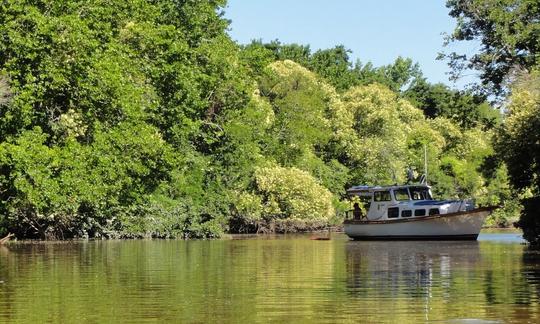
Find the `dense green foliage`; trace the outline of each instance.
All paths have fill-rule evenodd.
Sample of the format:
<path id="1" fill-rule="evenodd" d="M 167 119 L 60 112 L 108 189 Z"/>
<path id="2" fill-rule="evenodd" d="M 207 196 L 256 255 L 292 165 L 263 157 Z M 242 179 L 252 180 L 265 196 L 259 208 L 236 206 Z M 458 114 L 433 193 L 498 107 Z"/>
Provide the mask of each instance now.
<path id="1" fill-rule="evenodd" d="M 255 41 L 245 47 L 243 53 L 254 70 L 259 71 L 268 63 L 275 60 L 292 60 L 312 70 L 341 92 L 345 91 L 354 86 L 376 83 L 384 85 L 401 96 L 408 99 L 417 107 L 423 110 L 425 115 L 431 119 L 440 116 L 453 119 L 457 123 L 466 128 L 477 126 L 491 128 L 500 122 L 500 113 L 492 108 L 483 95 L 478 95 L 470 91 L 460 91 L 452 89 L 443 84 L 430 84 L 423 76 L 418 64 L 413 62 L 412 59 L 399 57 L 391 64 L 375 68 L 371 63 L 363 64 L 359 61 L 353 64 L 350 60 L 349 51 L 341 45 L 331 49 L 321 50 L 311 53 L 309 46 L 294 44 L 282 44 L 276 41 L 265 44 L 259 41 Z"/>
<path id="2" fill-rule="evenodd" d="M 506 111 L 505 122 L 498 130 L 496 138 L 496 156 L 506 163 L 511 185 L 516 191 L 515 195 L 523 198 L 523 209 L 518 226 L 523 229 L 525 238 L 534 245 L 540 245 L 540 215 L 539 208 L 540 184 L 540 52 L 540 2 L 533 0 L 505 0 L 497 1 L 475 0 L 449 0 L 446 5 L 451 9 L 450 15 L 458 19 L 458 24 L 449 41 L 478 40 L 481 44 L 479 51 L 470 57 L 453 53 L 449 56 L 451 65 L 455 67 L 455 72 L 459 73 L 464 69 L 474 69 L 480 71 L 485 91 L 501 97 Z"/>
<path id="3" fill-rule="evenodd" d="M 2 106 L 0 121 L 2 173 L 1 213 L 4 228 L 26 237 L 53 237 L 154 234 L 161 236 L 205 236 L 218 234 L 225 223 L 226 206 L 221 199 L 210 199 L 205 195 L 221 197 L 220 181 L 212 173 L 208 154 L 220 131 L 214 122 L 218 114 L 243 107 L 247 101 L 246 79 L 241 76 L 236 57 L 230 54 L 236 47 L 225 34 L 226 22 L 218 11 L 225 2 L 173 1 L 97 1 L 76 1 L 12 1 L 3 4 L 0 10 L 0 72 L 7 77 L 13 97 L 10 103 Z"/>
<path id="4" fill-rule="evenodd" d="M 531 74 L 527 79 L 515 84 L 512 95 L 509 98 L 507 107 L 508 113 L 505 120 L 505 124 L 498 137 L 497 147 L 500 154 L 507 163 L 513 185 L 520 190 L 530 189 L 535 194 L 540 194 L 540 79 L 538 74 Z"/>
<path id="5" fill-rule="evenodd" d="M 71 0 L 48 2 L 19 0 L 4 2 L 0 11 L 0 232 L 14 231 L 18 237 L 39 238 L 100 237 L 214 237 L 225 231 L 255 231 L 283 221 L 303 221 L 307 228 L 340 221 L 334 214 L 347 206 L 343 202 L 345 188 L 354 184 L 388 184 L 404 181 L 407 166 L 422 170 L 424 144 L 429 152 L 429 179 L 441 197 L 475 197 L 480 204 L 501 204 L 510 198 L 506 167 L 493 163 L 492 134 L 500 116 L 479 96 L 428 83 L 412 59 L 399 58 L 392 64 L 381 67 L 351 62 L 344 46 L 311 52 L 308 46 L 256 42 L 240 48 L 225 34 L 227 23 L 220 13 L 226 1 L 83 1 Z M 509 207 L 491 221 L 504 224 L 515 209 Z"/>
<path id="6" fill-rule="evenodd" d="M 506 118 L 504 127 L 499 132 L 496 143 L 496 148 L 501 159 L 506 162 L 513 187 L 519 192 L 524 199 L 523 203 L 524 207 L 518 225 L 523 229 L 525 238 L 533 245 L 540 245 L 540 156 L 540 80 L 536 71 L 531 74 L 521 77 L 519 82 L 514 83 L 512 94 L 508 99 L 508 114 Z"/>

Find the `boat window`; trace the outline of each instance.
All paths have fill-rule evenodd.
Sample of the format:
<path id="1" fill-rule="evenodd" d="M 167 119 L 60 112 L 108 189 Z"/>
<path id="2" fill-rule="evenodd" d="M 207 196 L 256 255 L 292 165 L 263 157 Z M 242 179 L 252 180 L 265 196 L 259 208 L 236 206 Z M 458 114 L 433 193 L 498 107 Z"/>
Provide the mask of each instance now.
<path id="1" fill-rule="evenodd" d="M 426 214 L 426 210 L 424 209 L 416 209 L 414 213 L 415 216 L 425 216 Z"/>
<path id="2" fill-rule="evenodd" d="M 412 215 L 412 211 L 410 210 L 402 210 L 401 215 L 401 217 L 411 217 Z"/>
<path id="3" fill-rule="evenodd" d="M 391 207 L 393 208 L 388 208 L 387 213 L 388 218 L 397 218 L 399 215 L 399 208 L 395 207 Z"/>
<path id="4" fill-rule="evenodd" d="M 377 191 L 375 192 L 374 193 L 374 201 L 391 201 L 390 191 Z"/>
<path id="5" fill-rule="evenodd" d="M 428 188 L 422 187 L 412 187 L 408 189 L 410 189 L 411 197 L 414 200 L 428 200 L 432 199 L 430 194 Z"/>
<path id="6" fill-rule="evenodd" d="M 408 191 L 406 188 L 401 188 L 403 189 L 398 189 L 394 190 L 394 195 L 396 200 L 401 201 L 408 200 L 410 199 Z"/>
<path id="7" fill-rule="evenodd" d="M 440 214 L 439 209 L 437 208 L 433 208 L 429 210 L 429 215 L 436 215 Z"/>

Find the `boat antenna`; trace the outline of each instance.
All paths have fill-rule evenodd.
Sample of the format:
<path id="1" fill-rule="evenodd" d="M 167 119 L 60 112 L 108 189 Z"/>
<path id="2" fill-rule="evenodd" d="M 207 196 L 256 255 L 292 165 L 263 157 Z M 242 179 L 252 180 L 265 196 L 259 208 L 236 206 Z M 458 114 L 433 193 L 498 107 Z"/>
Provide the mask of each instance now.
<path id="1" fill-rule="evenodd" d="M 425 143 L 424 144 L 424 170 L 425 180 L 424 180 L 427 185 L 428 174 L 427 159 L 427 147 Z"/>

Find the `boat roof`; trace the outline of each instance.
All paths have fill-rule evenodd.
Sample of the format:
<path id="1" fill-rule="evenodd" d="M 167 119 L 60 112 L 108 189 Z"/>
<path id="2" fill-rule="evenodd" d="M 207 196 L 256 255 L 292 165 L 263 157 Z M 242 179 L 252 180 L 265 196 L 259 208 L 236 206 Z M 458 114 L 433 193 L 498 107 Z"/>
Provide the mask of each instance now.
<path id="1" fill-rule="evenodd" d="M 352 186 L 351 188 L 347 189 L 347 192 L 368 192 L 380 190 L 400 189 L 407 188 L 416 188 L 420 187 L 425 188 L 430 188 L 430 186 L 426 184 L 409 184 L 399 185 L 395 184 L 397 185 L 381 186 L 376 186 L 362 185 Z"/>

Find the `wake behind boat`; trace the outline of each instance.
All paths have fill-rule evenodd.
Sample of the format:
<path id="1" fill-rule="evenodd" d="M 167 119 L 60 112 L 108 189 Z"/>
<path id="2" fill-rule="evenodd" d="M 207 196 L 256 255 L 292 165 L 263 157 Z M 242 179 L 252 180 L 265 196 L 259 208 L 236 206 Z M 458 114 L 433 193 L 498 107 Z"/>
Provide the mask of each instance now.
<path id="1" fill-rule="evenodd" d="M 348 212 L 344 225 L 344 232 L 353 239 L 361 240 L 374 239 L 418 239 L 441 240 L 476 240 L 485 219 L 496 207 L 475 208 L 472 200 L 433 200 L 430 188 L 427 184 L 418 184 L 414 185 L 376 186 L 355 186 L 346 191 L 354 202 L 354 209 Z"/>

